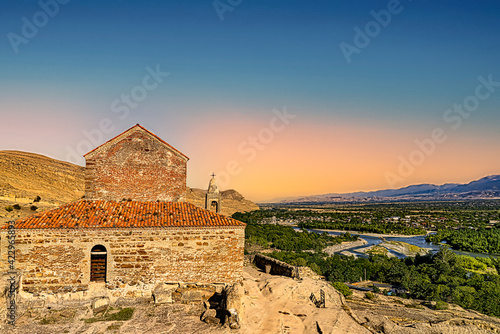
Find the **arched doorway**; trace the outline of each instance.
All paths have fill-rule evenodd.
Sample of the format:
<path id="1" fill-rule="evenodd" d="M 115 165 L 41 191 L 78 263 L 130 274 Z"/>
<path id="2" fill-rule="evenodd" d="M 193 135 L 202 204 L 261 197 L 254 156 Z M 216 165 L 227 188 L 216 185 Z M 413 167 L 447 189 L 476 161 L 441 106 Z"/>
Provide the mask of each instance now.
<path id="1" fill-rule="evenodd" d="M 218 204 L 219 205 L 217 201 L 212 201 L 210 207 L 210 211 L 218 213 L 219 212 L 218 208 Z"/>
<path id="2" fill-rule="evenodd" d="M 91 253 L 90 277 L 90 282 L 106 282 L 107 260 L 107 252 L 105 247 L 101 245 L 97 245 L 92 248 Z"/>

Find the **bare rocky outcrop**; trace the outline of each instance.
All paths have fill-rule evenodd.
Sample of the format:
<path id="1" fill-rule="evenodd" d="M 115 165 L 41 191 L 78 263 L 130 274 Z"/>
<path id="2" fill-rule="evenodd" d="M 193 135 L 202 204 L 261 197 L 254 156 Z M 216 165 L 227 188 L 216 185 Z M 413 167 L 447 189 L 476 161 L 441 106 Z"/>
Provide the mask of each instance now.
<path id="1" fill-rule="evenodd" d="M 108 304 L 105 298 L 92 298 L 87 301 L 68 299 L 42 303 L 20 299 L 19 317 L 14 328 L 0 322 L 0 333 L 67 333 L 71 334 L 82 333 L 190 333 L 279 334 L 342 333 L 429 334 L 500 333 L 500 319 L 488 316 L 450 304 L 448 310 L 435 310 L 425 302 L 380 295 L 372 301 L 364 297 L 364 292 L 354 291 L 354 295 L 346 299 L 326 281 L 307 278 L 299 280 L 281 276 L 269 275 L 252 267 L 245 267 L 243 283 L 211 291 L 212 295 L 217 291 L 228 297 L 222 309 L 210 302 L 198 303 L 183 303 L 180 295 L 173 303 L 157 304 L 136 298 L 110 300 L 109 314 L 129 306 L 135 310 L 131 319 L 120 321 L 86 322 L 82 320 L 103 316 L 95 313 L 95 309 Z M 229 319 L 222 325 L 220 312 L 228 309 L 235 309 L 239 321 L 235 327 Z M 317 307 L 310 299 L 311 293 L 319 297 L 322 289 L 325 295 L 325 307 Z M 188 287 L 178 286 L 182 294 Z M 112 332 L 107 328 L 116 328 Z"/>
<path id="2" fill-rule="evenodd" d="M 344 297 L 327 282 L 308 278 L 298 280 L 287 277 L 269 275 L 250 267 L 245 267 L 243 285 L 244 290 L 243 307 L 243 315 L 241 319 L 241 328 L 237 333 L 354 333 L 370 333 L 367 329 L 357 323 L 344 309 Z M 325 292 L 325 308 L 319 308 L 310 300 L 311 293 L 320 296 L 320 289 Z"/>
<path id="3" fill-rule="evenodd" d="M 217 314 L 217 311 L 214 309 L 209 309 L 205 310 L 201 317 L 201 320 L 206 322 L 207 323 L 212 324 L 216 324 L 220 323 L 220 319 L 216 318 Z M 215 320 L 216 319 L 218 320 Z"/>
<path id="4" fill-rule="evenodd" d="M 241 284 L 237 283 L 229 287 L 225 292 L 225 300 L 224 304 L 225 316 L 225 323 L 232 329 L 238 329 L 241 327 L 240 320 L 243 314 L 242 302 L 244 295 L 244 290 Z"/>
<path id="5" fill-rule="evenodd" d="M 434 310 L 431 303 L 415 300 L 404 299 L 396 297 L 379 295 L 373 300 L 365 299 L 364 292 L 353 290 L 354 294 L 345 301 L 351 313 L 362 325 L 377 333 L 392 334 L 422 334 L 441 333 L 445 334 L 500 333 L 500 319 L 482 314 L 472 310 L 465 310 L 456 305 L 450 304 L 448 310 Z"/>

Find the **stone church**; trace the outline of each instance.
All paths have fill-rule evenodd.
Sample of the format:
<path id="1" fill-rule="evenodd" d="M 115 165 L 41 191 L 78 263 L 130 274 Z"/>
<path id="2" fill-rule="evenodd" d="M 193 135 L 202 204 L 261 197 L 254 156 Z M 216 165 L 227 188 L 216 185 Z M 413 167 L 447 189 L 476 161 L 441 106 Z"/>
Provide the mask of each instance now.
<path id="1" fill-rule="evenodd" d="M 221 283 L 231 284 L 242 280 L 245 223 L 219 214 L 220 206 L 220 196 L 215 179 L 210 184 L 206 200 L 207 210 L 185 202 L 187 166 L 188 157 L 140 125 L 136 125 L 86 154 L 85 185 L 85 198 L 20 220 L 15 222 L 16 246 L 15 268 L 21 272 L 21 289 L 27 292 L 45 292 L 50 293 L 88 290 L 91 284 L 105 283 L 106 287 L 111 289 L 127 286 L 136 286 L 178 282 L 204 284 Z M 0 231 L 0 272 L 8 271 L 8 252 L 7 225 Z"/>

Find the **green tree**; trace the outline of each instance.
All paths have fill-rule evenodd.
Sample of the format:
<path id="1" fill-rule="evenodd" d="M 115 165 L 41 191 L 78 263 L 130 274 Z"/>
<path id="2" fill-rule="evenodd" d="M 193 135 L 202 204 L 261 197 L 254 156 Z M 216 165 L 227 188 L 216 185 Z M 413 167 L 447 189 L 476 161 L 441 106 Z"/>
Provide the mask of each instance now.
<path id="1" fill-rule="evenodd" d="M 341 282 L 333 282 L 332 285 L 335 289 L 341 293 L 346 297 L 347 297 L 353 294 L 353 293 L 348 286 Z"/>

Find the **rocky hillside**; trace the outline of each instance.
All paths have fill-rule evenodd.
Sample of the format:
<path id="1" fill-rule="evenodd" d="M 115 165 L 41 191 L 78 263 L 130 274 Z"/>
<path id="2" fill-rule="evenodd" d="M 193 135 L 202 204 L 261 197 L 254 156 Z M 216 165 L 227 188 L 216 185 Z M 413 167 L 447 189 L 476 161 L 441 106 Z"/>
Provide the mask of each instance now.
<path id="1" fill-rule="evenodd" d="M 37 154 L 17 151 L 0 151 L 0 222 L 17 219 L 79 199 L 84 195 L 84 167 L 61 161 Z M 250 201 L 246 200 L 243 196 L 234 190 L 227 190 L 222 193 L 222 214 L 231 215 L 235 212 L 240 211 L 258 210 L 258 206 Z M 204 208 L 205 190 L 188 188 L 188 202 Z M 38 196 L 42 199 L 37 202 L 33 200 Z M 4 208 L 14 208 L 9 211 Z"/>
<path id="2" fill-rule="evenodd" d="M 60 161 L 44 156 L 36 154 L 16 151 L 0 151 L 0 196 L 5 199 L 15 199 L 16 197 L 32 199 L 39 195 L 44 201 L 49 202 L 66 203 L 77 199 L 83 196 L 84 190 L 83 167 Z"/>
<path id="3" fill-rule="evenodd" d="M 362 291 L 354 291 L 353 295 L 345 298 L 326 281 L 307 278 L 299 280 L 281 276 L 268 275 L 252 267 L 245 267 L 242 284 L 238 298 L 238 311 L 241 329 L 229 329 L 227 324 L 207 324 L 199 319 L 204 310 L 203 304 L 195 303 L 153 304 L 151 295 L 140 298 L 120 298 L 113 303 L 113 309 L 109 312 L 116 312 L 122 308 L 134 308 L 132 318 L 116 319 L 112 317 L 108 320 L 95 318 L 91 308 L 92 298 L 85 300 L 60 300 L 53 298 L 37 299 L 38 302 L 21 302 L 17 305 L 20 316 L 16 323 L 16 327 L 11 327 L 0 321 L 0 333 L 12 334 L 29 333 L 47 334 L 52 333 L 119 333 L 124 334 L 147 333 L 183 333 L 266 334 L 270 333 L 283 334 L 317 334 L 321 333 L 342 334 L 348 333 L 357 334 L 383 333 L 388 334 L 435 334 L 500 333 L 500 319 L 488 316 L 450 304 L 447 309 L 436 310 L 434 304 L 415 300 L 379 295 L 369 298 Z M 325 292 L 325 308 L 317 308 L 310 299 L 311 292 L 316 296 L 320 296 L 320 289 Z M 5 301 L 0 306 L 0 317 L 5 314 Z M 0 277 L 0 286 L 5 286 L 7 277 Z M 4 297 L 1 292 L 7 289 L 0 289 L 0 301 Z M 100 294 L 96 287 L 91 293 Z"/>
<path id="4" fill-rule="evenodd" d="M 346 309 L 359 324 L 368 329 L 373 333 L 396 334 L 426 334 L 430 333 L 459 334 L 500 333 L 500 319 L 482 314 L 472 310 L 466 310 L 457 305 L 451 304 L 446 305 L 446 309 L 436 309 L 436 303 L 375 294 L 374 298 L 367 298 L 364 292 L 353 290 L 354 294 L 346 299 Z"/>

